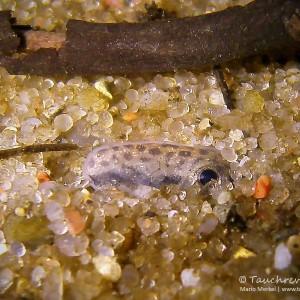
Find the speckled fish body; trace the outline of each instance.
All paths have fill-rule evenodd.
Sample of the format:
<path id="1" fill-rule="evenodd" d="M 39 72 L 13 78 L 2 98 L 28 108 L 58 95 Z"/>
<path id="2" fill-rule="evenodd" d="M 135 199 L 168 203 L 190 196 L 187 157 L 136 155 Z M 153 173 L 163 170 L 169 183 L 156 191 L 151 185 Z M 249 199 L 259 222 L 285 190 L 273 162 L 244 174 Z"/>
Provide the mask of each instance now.
<path id="1" fill-rule="evenodd" d="M 151 142 L 128 142 L 107 144 L 94 149 L 87 156 L 83 169 L 83 175 L 89 182 L 94 189 L 98 189 L 104 186 L 111 185 L 118 187 L 125 186 L 131 188 L 142 186 L 149 186 L 159 188 L 165 185 L 174 184 L 178 185 L 182 188 L 186 188 L 196 183 L 200 184 L 199 177 L 203 170 L 210 169 L 215 171 L 218 175 L 217 180 L 214 180 L 214 185 L 224 186 L 228 185 L 230 178 L 228 165 L 216 149 L 209 147 L 190 146 L 168 142 Z"/>

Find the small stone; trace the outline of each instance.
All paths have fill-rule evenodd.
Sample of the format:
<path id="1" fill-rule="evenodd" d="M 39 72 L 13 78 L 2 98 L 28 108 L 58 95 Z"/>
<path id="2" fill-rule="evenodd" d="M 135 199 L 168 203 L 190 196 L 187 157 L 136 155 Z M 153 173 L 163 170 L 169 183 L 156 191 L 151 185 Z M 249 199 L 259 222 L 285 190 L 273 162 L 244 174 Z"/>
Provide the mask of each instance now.
<path id="1" fill-rule="evenodd" d="M 226 250 L 226 246 L 223 244 L 221 240 L 215 237 L 214 237 L 210 239 L 208 244 L 207 247 L 207 252 L 212 259 L 220 259 L 223 257 Z"/>
<path id="2" fill-rule="evenodd" d="M 176 210 L 171 210 L 170 212 L 169 210 L 168 217 L 169 219 L 173 218 L 174 215 L 178 214 L 178 211 Z"/>
<path id="3" fill-rule="evenodd" d="M 230 205 L 227 205 L 227 203 L 223 205 L 216 205 L 213 209 L 213 213 L 218 219 L 220 223 L 224 224 L 226 221 L 228 214 L 230 210 Z"/>
<path id="4" fill-rule="evenodd" d="M 73 126 L 73 119 L 67 114 L 62 114 L 60 115 L 55 117 L 54 122 L 53 121 L 55 129 L 59 130 L 61 132 L 66 132 L 72 128 Z"/>
<path id="5" fill-rule="evenodd" d="M 253 90 L 248 90 L 245 95 L 244 102 L 244 108 L 246 112 L 253 113 L 258 113 L 262 111 L 265 105 L 265 103 L 264 99 L 257 91 Z"/>
<path id="6" fill-rule="evenodd" d="M 213 104 L 214 105 L 224 105 L 225 103 L 223 95 L 221 91 L 214 91 L 209 97 L 209 103 Z"/>
<path id="7" fill-rule="evenodd" d="M 230 201 L 231 201 L 232 197 L 230 192 L 224 191 L 220 193 L 218 197 L 218 200 L 217 200 L 219 204 L 224 204 Z"/>
<path id="8" fill-rule="evenodd" d="M 9 245 L 9 249 L 12 255 L 16 256 L 17 257 L 21 257 L 25 255 L 26 253 L 26 249 L 23 243 L 17 242 L 18 241 L 14 242 Z"/>
<path id="9" fill-rule="evenodd" d="M 163 249 L 162 251 L 162 255 L 166 260 L 171 261 L 173 260 L 175 256 L 174 252 L 171 251 L 167 249 Z"/>
<path id="10" fill-rule="evenodd" d="M 15 213 L 17 216 L 24 217 L 26 214 L 26 212 L 24 208 L 22 207 L 18 207 L 15 209 Z"/>
<path id="11" fill-rule="evenodd" d="M 170 103 L 168 107 L 167 112 L 168 116 L 172 118 L 178 118 L 183 116 L 187 113 L 189 112 L 189 107 L 188 103 L 184 102 L 177 102 L 175 103 Z"/>
<path id="12" fill-rule="evenodd" d="M 94 84 L 94 86 L 101 94 L 109 99 L 112 99 L 113 97 L 111 93 L 109 91 L 107 87 L 106 81 L 104 79 L 101 79 L 97 80 Z"/>
<path id="13" fill-rule="evenodd" d="M 115 257 L 100 255 L 93 258 L 92 261 L 95 266 L 96 270 L 106 279 L 114 282 L 119 280 L 121 276 L 121 268 L 119 264 L 117 262 Z"/>
<path id="14" fill-rule="evenodd" d="M 51 181 L 51 179 L 47 172 L 43 171 L 40 171 L 39 173 L 38 171 L 37 178 L 39 182 L 39 183 Z"/>
<path id="15" fill-rule="evenodd" d="M 157 87 L 165 91 L 171 89 L 173 89 L 176 85 L 176 80 L 174 78 L 170 77 L 163 77 L 159 74 L 160 75 L 157 75 L 155 79 Z"/>
<path id="16" fill-rule="evenodd" d="M 139 95 L 137 90 L 133 89 L 128 89 L 125 93 L 125 101 L 127 105 L 132 105 L 137 102 L 139 101 Z"/>
<path id="17" fill-rule="evenodd" d="M 202 213 L 205 215 L 209 213 L 212 213 L 212 208 L 210 204 L 206 201 L 204 201 L 202 205 L 201 212 Z"/>
<path id="18" fill-rule="evenodd" d="M 159 231 L 160 227 L 160 223 L 155 219 L 154 218 L 152 219 L 145 217 L 140 217 L 139 219 L 138 217 L 137 224 L 138 226 L 144 235 L 148 236 L 153 234 Z"/>
<path id="19" fill-rule="evenodd" d="M 111 256 L 111 257 L 115 256 L 115 253 L 113 248 L 105 246 L 101 246 L 96 250 L 98 250 L 98 254 L 101 256 Z"/>
<path id="20" fill-rule="evenodd" d="M 14 277 L 14 273 L 9 269 L 7 268 L 0 271 L 0 294 L 3 294 L 6 290 L 10 289 L 9 288 L 13 283 Z"/>
<path id="21" fill-rule="evenodd" d="M 6 243 L 0 243 L 0 255 L 1 255 L 6 252 L 8 251 L 8 247 Z"/>
<path id="22" fill-rule="evenodd" d="M 299 235 L 294 235 L 289 237 L 287 241 L 287 247 L 288 247 L 290 252 L 292 256 L 292 260 L 294 264 L 299 265 L 300 265 L 300 235 L 298 234 Z"/>
<path id="23" fill-rule="evenodd" d="M 237 251 L 233 254 L 234 259 L 245 258 L 251 257 L 255 257 L 256 255 L 255 253 L 243 247 L 239 247 Z"/>
<path id="24" fill-rule="evenodd" d="M 272 130 L 266 133 L 261 135 L 259 139 L 259 143 L 260 147 L 264 150 L 271 150 L 276 148 L 277 146 L 277 141 L 278 139 L 276 134 L 275 131 Z"/>
<path id="25" fill-rule="evenodd" d="M 184 127 L 184 123 L 183 122 L 178 120 L 174 120 L 169 126 L 169 128 L 168 128 L 170 133 L 178 134 L 183 131 Z"/>
<path id="26" fill-rule="evenodd" d="M 223 157 L 225 159 L 230 162 L 232 162 L 236 161 L 238 157 L 234 150 L 235 149 L 225 147 L 221 150 L 221 154 Z"/>
<path id="27" fill-rule="evenodd" d="M 290 252 L 288 247 L 283 243 L 281 243 L 276 247 L 275 251 L 274 260 L 274 268 L 278 270 L 283 270 L 290 266 L 292 260 L 292 256 Z"/>
<path id="28" fill-rule="evenodd" d="M 138 114 L 136 113 L 127 113 L 122 116 L 123 120 L 130 122 L 131 122 L 137 119 L 138 118 Z"/>
<path id="29" fill-rule="evenodd" d="M 80 259 L 81 264 L 86 265 L 90 263 L 91 261 L 91 255 L 88 253 L 84 253 L 80 256 L 79 260 Z"/>
<path id="30" fill-rule="evenodd" d="M 36 266 L 33 270 L 31 274 L 31 279 L 35 284 L 39 285 L 41 280 L 45 278 L 46 277 L 46 273 L 44 268 L 40 266 Z"/>
<path id="31" fill-rule="evenodd" d="M 113 124 L 113 118 L 111 114 L 107 111 L 106 110 L 99 113 L 99 122 L 98 120 L 97 124 L 100 128 L 101 129 L 105 129 L 110 128 Z"/>
<path id="32" fill-rule="evenodd" d="M 42 289 L 42 293 L 41 298 L 44 300 L 62 300 L 63 298 L 63 278 L 62 269 L 60 268 L 53 268 L 47 275 L 43 282 Z"/>
<path id="33" fill-rule="evenodd" d="M 145 109 L 157 111 L 161 111 L 166 110 L 168 106 L 169 94 L 168 92 L 165 92 L 157 90 L 153 88 L 151 89 L 147 89 L 140 97 L 140 103 L 141 107 Z"/>
<path id="34" fill-rule="evenodd" d="M 201 234 L 208 235 L 214 231 L 218 224 L 218 221 L 216 217 L 212 214 L 206 214 L 203 219 L 199 228 L 199 233 Z"/>
<path id="35" fill-rule="evenodd" d="M 46 215 L 47 217 L 51 222 L 60 221 L 64 219 L 64 213 L 63 209 L 61 205 L 55 201 L 51 201 L 47 203 L 45 207 Z"/>
<path id="36" fill-rule="evenodd" d="M 200 279 L 199 277 L 195 275 L 194 270 L 195 269 L 184 269 L 181 273 L 181 281 L 183 286 L 186 287 L 195 287 L 199 285 Z"/>
<path id="37" fill-rule="evenodd" d="M 210 120 L 209 118 L 205 118 L 201 120 L 198 126 L 198 128 L 201 132 L 202 131 L 210 127 L 211 126 L 210 124 Z"/>
<path id="38" fill-rule="evenodd" d="M 242 131 L 238 129 L 234 129 L 236 130 L 230 130 L 229 134 L 229 138 L 230 137 L 235 141 L 241 141 L 244 136 Z"/>
<path id="39" fill-rule="evenodd" d="M 49 229 L 53 231 L 54 234 L 61 235 L 65 234 L 68 230 L 68 228 L 66 222 L 61 220 L 62 221 L 55 221 L 53 222 L 49 225 L 48 226 Z"/>
<path id="40" fill-rule="evenodd" d="M 132 190 L 132 195 L 139 199 L 149 199 L 155 194 L 155 190 L 151 187 L 149 186 L 142 185 L 138 187 L 133 191 Z"/>
<path id="41" fill-rule="evenodd" d="M 76 99 L 79 105 L 83 108 L 87 110 L 94 106 L 96 102 L 101 101 L 100 99 L 100 95 L 97 89 L 92 87 L 88 88 L 87 88 L 80 91 L 76 94 Z"/>
<path id="42" fill-rule="evenodd" d="M 55 237 L 55 243 L 58 247 L 60 251 L 64 254 L 68 256 L 79 256 L 83 254 L 86 250 L 89 244 L 89 240 L 87 236 L 83 233 L 79 235 L 73 236 L 68 233 L 66 233 L 66 234 L 58 236 Z"/>
<path id="43" fill-rule="evenodd" d="M 79 105 L 70 105 L 72 106 L 68 106 L 65 111 L 71 116 L 74 122 L 76 122 L 81 119 L 81 118 L 87 114 Z"/>
<path id="44" fill-rule="evenodd" d="M 128 288 L 133 287 L 138 285 L 140 280 L 139 272 L 138 271 L 134 265 L 128 264 L 123 268 L 122 273 L 121 279 L 120 281 L 123 286 L 128 289 Z"/>

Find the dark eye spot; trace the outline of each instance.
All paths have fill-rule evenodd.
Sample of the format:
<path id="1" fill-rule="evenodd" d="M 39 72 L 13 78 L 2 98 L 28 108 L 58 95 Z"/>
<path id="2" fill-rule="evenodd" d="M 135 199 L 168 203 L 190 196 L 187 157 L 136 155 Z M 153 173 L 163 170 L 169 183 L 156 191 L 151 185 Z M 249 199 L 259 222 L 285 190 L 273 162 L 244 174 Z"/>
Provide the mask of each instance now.
<path id="1" fill-rule="evenodd" d="M 214 179 L 216 180 L 218 179 L 218 175 L 217 174 L 214 170 L 210 169 L 206 169 L 202 171 L 200 175 L 199 180 L 201 183 L 202 184 L 204 185 L 208 183 L 212 180 Z"/>

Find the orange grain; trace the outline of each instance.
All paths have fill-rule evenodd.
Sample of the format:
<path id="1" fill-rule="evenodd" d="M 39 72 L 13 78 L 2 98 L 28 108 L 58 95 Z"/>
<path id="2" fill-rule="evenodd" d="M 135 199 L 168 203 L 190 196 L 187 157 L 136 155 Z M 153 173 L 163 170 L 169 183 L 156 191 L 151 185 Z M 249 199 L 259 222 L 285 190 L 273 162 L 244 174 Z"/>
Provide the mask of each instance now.
<path id="1" fill-rule="evenodd" d="M 127 113 L 123 115 L 123 119 L 126 121 L 130 121 L 128 122 L 136 120 L 138 117 L 136 113 Z"/>
<path id="2" fill-rule="evenodd" d="M 85 219 L 82 216 L 76 209 L 72 208 L 65 210 L 65 216 L 67 224 L 69 231 L 72 235 L 75 235 L 80 233 L 84 230 L 86 223 Z"/>
<path id="3" fill-rule="evenodd" d="M 39 173 L 38 171 L 37 178 L 39 182 L 39 183 L 51 181 L 51 179 L 49 175 L 44 171 L 40 171 Z"/>
<path id="4" fill-rule="evenodd" d="M 263 175 L 258 178 L 258 179 L 255 186 L 254 195 L 253 193 L 254 198 L 258 199 L 262 199 L 267 197 L 269 195 L 271 187 L 271 177 L 267 175 Z"/>
<path id="5" fill-rule="evenodd" d="M 118 8 L 122 7 L 124 3 L 123 0 L 103 0 L 103 4 L 107 7 L 112 8 Z"/>

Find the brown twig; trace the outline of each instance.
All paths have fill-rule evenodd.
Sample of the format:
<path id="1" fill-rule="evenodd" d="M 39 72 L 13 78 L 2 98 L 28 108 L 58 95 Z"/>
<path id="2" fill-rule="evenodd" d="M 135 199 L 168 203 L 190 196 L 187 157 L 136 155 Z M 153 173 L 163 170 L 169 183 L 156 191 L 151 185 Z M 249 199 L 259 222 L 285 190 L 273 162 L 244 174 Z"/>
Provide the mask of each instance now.
<path id="1" fill-rule="evenodd" d="M 57 39 L 61 41 L 52 48 L 39 48 L 44 46 L 39 44 L 36 51 L 28 51 L 26 56 L 21 59 L 15 59 L 8 55 L 17 50 L 16 43 L 17 37 L 14 33 L 7 19 L 7 13 L 1 17 L 4 21 L 0 28 L 4 33 L 0 37 L 0 64 L 13 74 L 56 75 L 67 73 L 83 75 L 94 74 L 123 74 L 135 72 L 155 72 L 172 71 L 176 69 L 197 69 L 209 65 L 216 65 L 229 61 L 284 48 L 299 47 L 300 37 L 300 0 L 256 0 L 243 7 L 239 6 L 231 7 L 219 12 L 196 17 L 165 19 L 150 22 L 132 23 L 104 23 L 98 24 L 75 20 L 70 20 L 67 25 L 66 38 L 64 42 L 62 37 Z M 37 33 L 36 42 L 43 38 L 39 38 Z"/>
<path id="2" fill-rule="evenodd" d="M 232 97 L 232 93 L 229 88 L 227 84 L 224 76 L 223 71 L 220 65 L 218 65 L 214 67 L 214 74 L 218 82 L 222 93 L 224 98 L 225 103 L 228 109 L 230 109 L 230 110 L 234 108 L 234 102 Z"/>
<path id="3" fill-rule="evenodd" d="M 69 151 L 78 149 L 78 145 L 69 143 L 65 143 L 63 144 L 41 144 L 25 146 L 17 147 L 9 149 L 1 150 L 0 151 L 0 159 L 6 159 L 10 157 L 20 155 L 34 153 L 46 152 L 55 151 Z"/>

